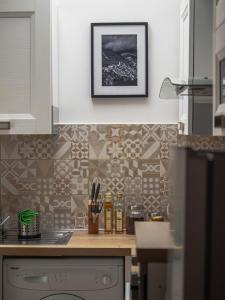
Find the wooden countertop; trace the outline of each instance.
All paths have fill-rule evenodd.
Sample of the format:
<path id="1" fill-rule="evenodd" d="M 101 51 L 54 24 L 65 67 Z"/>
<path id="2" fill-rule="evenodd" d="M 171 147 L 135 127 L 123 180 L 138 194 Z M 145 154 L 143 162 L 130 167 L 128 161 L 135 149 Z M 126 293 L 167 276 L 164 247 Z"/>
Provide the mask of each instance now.
<path id="1" fill-rule="evenodd" d="M 67 245 L 0 245 L 0 256 L 130 256 L 135 254 L 135 236 L 132 236 L 124 234 L 108 234 L 100 233 L 97 235 L 90 235 L 85 231 L 75 231 Z"/>
<path id="2" fill-rule="evenodd" d="M 136 238 L 136 247 L 137 257 L 138 261 L 142 263 L 155 262 L 166 262 L 167 258 L 168 250 L 174 248 L 172 238 L 170 233 L 169 224 L 168 222 L 138 222 L 135 224 Z"/>

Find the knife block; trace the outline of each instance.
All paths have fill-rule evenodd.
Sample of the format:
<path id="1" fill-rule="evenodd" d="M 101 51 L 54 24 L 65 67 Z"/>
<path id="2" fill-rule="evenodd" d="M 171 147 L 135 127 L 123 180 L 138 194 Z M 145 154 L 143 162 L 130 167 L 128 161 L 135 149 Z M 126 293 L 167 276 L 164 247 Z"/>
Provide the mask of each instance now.
<path id="1" fill-rule="evenodd" d="M 99 215 L 97 215 L 95 219 L 93 217 L 91 209 L 92 209 L 92 205 L 90 203 L 88 206 L 88 234 L 98 234 L 99 232 Z"/>

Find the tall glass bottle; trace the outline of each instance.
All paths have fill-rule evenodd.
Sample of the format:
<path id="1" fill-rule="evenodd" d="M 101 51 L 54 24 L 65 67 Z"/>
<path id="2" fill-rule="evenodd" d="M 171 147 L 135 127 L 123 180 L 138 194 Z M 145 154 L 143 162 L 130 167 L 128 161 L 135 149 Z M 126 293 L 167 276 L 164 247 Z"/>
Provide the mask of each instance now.
<path id="1" fill-rule="evenodd" d="M 112 233 L 113 231 L 113 208 L 112 197 L 111 193 L 107 192 L 106 194 L 105 192 L 104 203 L 104 229 L 106 233 Z"/>
<path id="2" fill-rule="evenodd" d="M 124 227 L 124 203 L 123 194 L 122 192 L 118 192 L 117 194 L 117 198 L 115 203 L 114 204 L 114 214 L 115 220 L 114 218 L 115 229 L 115 233 L 123 233 Z"/>

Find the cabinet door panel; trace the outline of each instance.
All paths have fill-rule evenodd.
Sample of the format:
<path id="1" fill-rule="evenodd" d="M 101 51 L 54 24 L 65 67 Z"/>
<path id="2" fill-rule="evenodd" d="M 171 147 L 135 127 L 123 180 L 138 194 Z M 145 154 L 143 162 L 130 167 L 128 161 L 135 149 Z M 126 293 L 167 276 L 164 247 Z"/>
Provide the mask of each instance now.
<path id="1" fill-rule="evenodd" d="M 30 35 L 30 18 L 26 17 L 22 18 L 10 18 L 6 17 L 4 18 L 0 18 L 0 39 L 1 43 L 0 52 L 0 81 L 1 99 L 5 101 L 1 101 L 1 113 L 6 114 L 25 113 L 29 113 L 30 109 L 29 105 L 30 101 L 30 95 L 31 91 L 30 86 L 30 77 L 31 75 L 30 70 L 31 66 L 30 57 L 30 50 L 31 46 Z"/>
<path id="2" fill-rule="evenodd" d="M 10 122 L 10 130 L 1 130 L 0 134 L 15 134 L 20 133 L 24 134 L 28 133 L 33 134 L 44 134 L 51 133 L 52 127 L 51 107 L 52 103 L 51 86 L 51 40 L 50 23 L 51 1 L 49 0 L 15 0 L 2 0 L 0 3 L 0 38 L 1 42 L 0 47 L 0 121 L 6 121 Z"/>

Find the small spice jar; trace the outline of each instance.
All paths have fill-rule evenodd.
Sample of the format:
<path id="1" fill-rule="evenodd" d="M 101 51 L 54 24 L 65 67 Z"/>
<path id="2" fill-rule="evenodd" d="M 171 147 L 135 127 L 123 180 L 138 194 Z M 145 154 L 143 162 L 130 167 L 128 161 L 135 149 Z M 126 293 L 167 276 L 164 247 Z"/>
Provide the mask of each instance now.
<path id="1" fill-rule="evenodd" d="M 130 235 L 136 234 L 135 233 L 135 222 L 139 221 L 143 221 L 145 220 L 145 216 L 144 209 L 143 205 L 138 205 L 134 204 L 136 205 L 130 205 L 127 207 L 126 216 L 126 233 Z"/>

